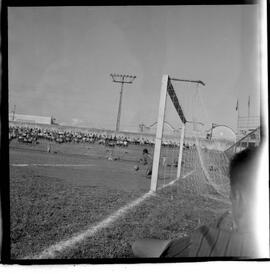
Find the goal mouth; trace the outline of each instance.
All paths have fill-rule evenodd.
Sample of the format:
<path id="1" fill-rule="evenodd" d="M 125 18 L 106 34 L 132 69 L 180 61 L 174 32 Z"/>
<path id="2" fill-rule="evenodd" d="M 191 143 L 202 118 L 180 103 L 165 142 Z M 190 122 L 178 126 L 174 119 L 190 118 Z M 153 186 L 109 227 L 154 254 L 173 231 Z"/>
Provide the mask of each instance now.
<path id="1" fill-rule="evenodd" d="M 228 168 L 229 162 L 223 150 L 226 147 L 222 140 L 208 138 L 207 133 L 207 128 L 213 121 L 207 121 L 207 115 L 206 110 L 201 99 L 199 88 L 205 86 L 204 82 L 200 80 L 189 80 L 174 78 L 163 74 L 160 94 L 160 98 L 156 131 L 155 145 L 153 159 L 151 185 L 150 191 L 158 191 L 166 187 L 171 186 L 176 195 L 181 190 L 192 192 L 197 195 L 212 195 L 219 199 L 228 201 L 229 197 L 229 185 Z"/>

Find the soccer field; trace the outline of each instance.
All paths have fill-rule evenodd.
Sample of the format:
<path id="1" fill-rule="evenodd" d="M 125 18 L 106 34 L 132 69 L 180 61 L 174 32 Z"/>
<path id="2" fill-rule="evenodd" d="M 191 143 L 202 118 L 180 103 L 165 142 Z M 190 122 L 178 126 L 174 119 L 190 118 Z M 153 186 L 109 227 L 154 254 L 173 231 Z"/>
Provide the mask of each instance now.
<path id="1" fill-rule="evenodd" d="M 127 158 L 111 162 L 105 158 L 106 150 L 103 146 L 70 144 L 67 150 L 62 144 L 54 148 L 57 153 L 48 153 L 37 147 L 32 148 L 24 144 L 13 144 L 10 149 L 11 250 L 12 259 L 33 258 L 65 258 L 70 259 L 129 258 L 133 257 L 131 250 L 131 243 L 137 238 L 151 237 L 163 239 L 174 238 L 185 235 L 195 229 L 199 223 L 210 223 L 216 220 L 230 205 L 228 201 L 210 196 L 200 195 L 191 189 L 195 174 L 184 168 L 182 179 L 178 182 L 161 190 L 156 194 L 148 195 L 151 180 L 144 176 L 144 170 L 134 171 L 134 164 L 141 152 L 141 147 L 128 147 L 127 152 L 121 154 Z"/>

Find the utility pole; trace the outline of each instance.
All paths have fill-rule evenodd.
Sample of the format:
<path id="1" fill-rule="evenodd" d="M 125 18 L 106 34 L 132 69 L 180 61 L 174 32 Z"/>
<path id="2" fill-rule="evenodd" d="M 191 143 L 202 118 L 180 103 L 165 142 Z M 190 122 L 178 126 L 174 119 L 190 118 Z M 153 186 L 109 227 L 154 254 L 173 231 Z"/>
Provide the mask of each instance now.
<path id="1" fill-rule="evenodd" d="M 136 76 L 129 75 L 115 74 L 110 74 L 110 75 L 112 78 L 113 82 L 122 84 L 121 85 L 120 94 L 119 103 L 117 119 L 116 126 L 116 132 L 119 132 L 120 126 L 121 111 L 122 101 L 123 90 L 124 84 L 132 84 L 136 77 Z"/>
<path id="2" fill-rule="evenodd" d="M 143 123 L 139 124 L 140 133 L 141 132 L 145 131 L 144 130 L 144 125 L 145 127 L 144 123 Z"/>
<path id="3" fill-rule="evenodd" d="M 247 127 L 249 133 L 251 131 L 249 131 L 251 127 L 250 122 L 250 95 L 248 98 L 248 116 Z M 251 137 L 247 138 L 247 147 L 249 147 L 249 144 L 250 138 Z"/>
<path id="4" fill-rule="evenodd" d="M 14 122 L 15 115 L 16 105 L 14 105 L 13 114 L 13 120 Z"/>

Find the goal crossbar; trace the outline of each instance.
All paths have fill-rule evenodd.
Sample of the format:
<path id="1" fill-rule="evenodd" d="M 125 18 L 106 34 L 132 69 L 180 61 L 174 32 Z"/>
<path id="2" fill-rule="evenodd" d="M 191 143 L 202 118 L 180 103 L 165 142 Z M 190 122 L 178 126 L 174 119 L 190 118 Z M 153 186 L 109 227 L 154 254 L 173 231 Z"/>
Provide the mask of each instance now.
<path id="1" fill-rule="evenodd" d="M 181 107 L 180 105 L 177 97 L 172 84 L 169 77 L 168 78 L 168 93 L 171 99 L 173 104 L 174 104 L 176 110 L 183 124 L 184 122 L 184 125 L 187 121 L 185 117 Z"/>

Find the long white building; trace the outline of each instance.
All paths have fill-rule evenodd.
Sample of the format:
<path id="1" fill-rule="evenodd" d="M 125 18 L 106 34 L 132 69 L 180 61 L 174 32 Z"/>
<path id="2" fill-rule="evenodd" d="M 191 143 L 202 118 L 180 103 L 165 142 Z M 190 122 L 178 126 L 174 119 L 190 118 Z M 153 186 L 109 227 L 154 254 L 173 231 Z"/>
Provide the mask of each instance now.
<path id="1" fill-rule="evenodd" d="M 19 114 L 9 113 L 9 121 L 12 122 L 32 123 L 35 124 L 45 124 L 49 125 L 53 124 L 53 118 L 51 117 L 42 116 L 30 115 Z"/>

